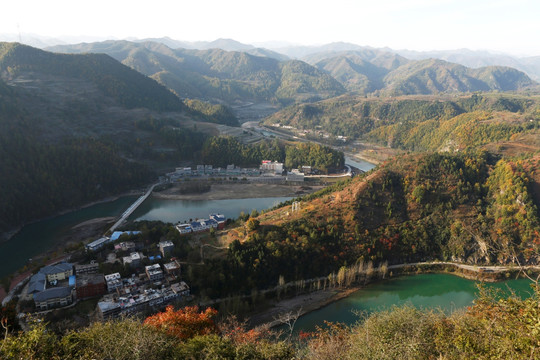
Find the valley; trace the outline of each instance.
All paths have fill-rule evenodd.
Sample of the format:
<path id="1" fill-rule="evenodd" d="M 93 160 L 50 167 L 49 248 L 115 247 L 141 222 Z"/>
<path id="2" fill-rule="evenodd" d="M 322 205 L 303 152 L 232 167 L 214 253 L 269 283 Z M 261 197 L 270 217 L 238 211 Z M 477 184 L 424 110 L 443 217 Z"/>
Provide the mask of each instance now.
<path id="1" fill-rule="evenodd" d="M 156 39 L 145 41 L 116 40 L 50 47 L 46 51 L 15 43 L 0 43 L 0 231 L 5 234 L 21 230 L 0 245 L 0 275 L 5 290 L 27 277 L 3 308 L 13 325 L 33 329 L 27 314 L 42 316 L 59 339 L 103 326 L 129 326 L 149 332 L 147 325 L 171 312 L 194 311 L 193 318 L 217 311 L 216 322 L 222 328 L 228 313 L 251 325 L 240 330 L 244 335 L 257 333 L 259 325 L 289 314 L 286 324 L 296 323 L 294 313 L 314 310 L 362 289 L 368 290 L 410 281 L 429 272 L 448 273 L 479 280 L 505 280 L 511 277 L 537 278 L 540 255 L 540 101 L 537 82 L 520 70 L 495 64 L 474 68 L 412 53 L 411 58 L 386 49 L 340 47 L 299 50 L 295 57 L 252 47 L 223 50 L 224 40 L 204 49 L 182 48 L 177 42 Z M 459 322 L 484 321 L 492 309 L 516 322 L 515 329 L 529 328 L 509 315 L 517 308 L 532 312 L 538 289 L 518 299 L 468 291 L 457 314 L 426 312 L 407 306 L 374 312 L 356 326 L 321 329 L 296 350 L 289 340 L 263 338 L 266 345 L 309 354 L 317 342 L 352 338 L 382 317 L 403 316 L 407 329 L 414 320 L 423 319 L 418 327 L 435 325 L 444 334 L 463 330 Z M 111 231 L 109 226 L 152 184 L 147 197 Z M 230 341 L 215 329 L 186 341 Z M 90 268 L 101 289 L 87 290 L 89 279 L 78 270 Z M 435 283 L 458 281 L 437 273 Z M 71 274 L 48 273 L 57 267 L 71 269 Z M 39 299 L 62 291 L 64 298 Z M 411 297 L 431 292 L 433 284 Z M 452 292 L 445 301 L 461 297 Z M 457 287 L 470 288 L 472 283 L 462 283 Z M 327 321 L 328 315 L 313 315 Z M 119 319 L 120 313 L 134 318 Z"/>

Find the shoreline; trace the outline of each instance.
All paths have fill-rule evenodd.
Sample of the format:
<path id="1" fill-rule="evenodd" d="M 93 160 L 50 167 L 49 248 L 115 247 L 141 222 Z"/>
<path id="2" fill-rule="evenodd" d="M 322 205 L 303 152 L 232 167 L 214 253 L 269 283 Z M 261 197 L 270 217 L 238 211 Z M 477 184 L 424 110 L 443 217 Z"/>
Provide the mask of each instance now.
<path id="1" fill-rule="evenodd" d="M 255 198 L 288 197 L 297 197 L 317 191 L 325 187 L 322 185 L 309 185 L 305 184 L 301 185 L 265 184 L 255 183 L 232 183 L 230 184 L 210 183 L 211 187 L 208 191 L 201 193 L 193 193 L 181 194 L 179 192 L 183 184 L 175 184 L 172 188 L 160 191 L 155 191 L 150 195 L 154 198 L 168 200 L 182 200 L 191 201 L 214 200 L 242 199 Z"/>
<path id="2" fill-rule="evenodd" d="M 270 308 L 251 314 L 249 322 L 251 327 L 264 326 L 275 327 L 283 324 L 275 318 L 281 314 L 290 313 L 299 317 L 322 308 L 326 306 L 349 296 L 353 293 L 377 281 L 383 281 L 402 276 L 410 276 L 429 273 L 454 275 L 468 280 L 493 283 L 507 280 L 512 275 L 517 275 L 521 278 L 526 278 L 521 272 L 532 270 L 540 274 L 540 265 L 514 266 L 504 266 L 472 265 L 449 262 L 421 262 L 413 263 L 399 264 L 388 266 L 388 273 L 398 271 L 391 275 L 387 274 L 384 278 L 375 275 L 370 281 L 362 285 L 356 284 L 349 287 L 337 288 L 329 288 L 305 293 L 289 298 L 274 302 Z M 453 271 L 447 268 L 451 267 Z"/>
<path id="3" fill-rule="evenodd" d="M 56 217 L 64 215 L 68 213 L 84 209 L 98 204 L 110 202 L 117 200 L 122 197 L 129 196 L 135 196 L 140 193 L 140 191 L 132 190 L 133 191 L 126 192 L 91 202 L 74 208 L 66 209 L 45 217 L 26 222 L 19 226 L 10 230 L 0 233 L 0 243 L 6 242 L 10 240 L 22 230 L 26 226 L 43 221 L 52 219 Z"/>

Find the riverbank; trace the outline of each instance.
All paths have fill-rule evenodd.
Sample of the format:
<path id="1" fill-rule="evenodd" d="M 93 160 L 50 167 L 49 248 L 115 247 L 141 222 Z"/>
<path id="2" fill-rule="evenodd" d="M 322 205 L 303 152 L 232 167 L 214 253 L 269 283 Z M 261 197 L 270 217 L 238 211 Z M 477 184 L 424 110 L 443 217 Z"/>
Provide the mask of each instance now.
<path id="1" fill-rule="evenodd" d="M 158 199 L 200 201 L 207 200 L 244 199 L 251 198 L 282 197 L 295 197 L 314 192 L 326 187 L 322 185 L 313 185 L 309 184 L 297 185 L 268 184 L 252 183 L 213 183 L 209 182 L 210 190 L 200 193 L 182 193 L 183 189 L 182 184 L 177 184 L 167 189 L 159 191 L 154 191 L 151 196 Z"/>
<path id="2" fill-rule="evenodd" d="M 278 326 L 283 323 L 278 319 L 285 314 L 290 314 L 294 316 L 302 316 L 313 311 L 318 310 L 330 304 L 347 297 L 353 293 L 376 281 L 383 281 L 401 276 L 407 276 L 431 273 L 441 273 L 453 275 L 470 280 L 482 282 L 496 282 L 518 277 L 525 277 L 524 271 L 534 278 L 540 274 L 540 266 L 479 266 L 449 262 L 421 262 L 415 263 L 391 265 L 383 272 L 375 270 L 372 277 L 362 279 L 362 286 L 357 283 L 347 287 L 333 287 L 306 293 L 271 303 L 271 307 L 251 315 L 249 323 L 252 327 L 263 325 L 267 325 L 271 327 Z"/>
<path id="3" fill-rule="evenodd" d="M 87 208 L 96 205 L 115 201 L 122 197 L 131 196 L 137 196 L 143 192 L 139 190 L 131 190 L 131 191 L 101 199 L 92 202 L 86 203 L 78 207 L 68 209 L 57 212 L 52 215 L 41 218 L 35 220 L 29 221 L 17 227 L 4 232 L 0 234 L 0 243 L 8 241 L 20 232 L 24 227 L 43 221 L 49 220 L 69 213 Z"/>

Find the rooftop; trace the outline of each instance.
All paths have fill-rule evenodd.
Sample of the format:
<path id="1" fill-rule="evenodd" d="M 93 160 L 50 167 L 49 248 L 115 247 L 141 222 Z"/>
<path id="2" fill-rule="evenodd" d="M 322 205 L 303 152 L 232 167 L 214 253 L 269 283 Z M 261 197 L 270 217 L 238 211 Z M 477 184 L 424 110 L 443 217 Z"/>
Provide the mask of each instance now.
<path id="1" fill-rule="evenodd" d="M 71 293 L 71 288 L 67 287 L 57 287 L 53 288 L 47 289 L 34 295 L 34 299 L 36 302 L 40 302 L 45 301 L 56 298 L 65 298 L 65 297 L 70 295 Z"/>
<path id="2" fill-rule="evenodd" d="M 76 277 L 76 283 L 77 287 L 85 286 L 90 285 L 100 284 L 105 282 L 104 276 L 101 274 L 85 274 Z"/>
<path id="3" fill-rule="evenodd" d="M 63 262 L 55 265 L 49 265 L 44 267 L 40 269 L 40 272 L 46 275 L 61 273 L 72 270 L 73 269 L 73 265 L 72 264 Z"/>

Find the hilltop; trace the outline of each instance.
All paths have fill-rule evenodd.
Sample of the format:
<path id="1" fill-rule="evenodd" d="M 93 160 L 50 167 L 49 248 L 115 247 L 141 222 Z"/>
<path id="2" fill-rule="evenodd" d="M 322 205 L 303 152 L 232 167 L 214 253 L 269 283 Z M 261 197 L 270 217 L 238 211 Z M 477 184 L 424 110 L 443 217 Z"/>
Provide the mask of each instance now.
<path id="1" fill-rule="evenodd" d="M 519 134 L 537 134 L 540 125 L 538 96 L 478 93 L 469 95 L 453 96 L 405 96 L 389 98 L 365 98 L 357 96 L 343 96 L 311 104 L 302 104 L 288 107 L 265 119 L 263 123 L 268 126 L 292 126 L 297 133 L 304 133 L 316 139 L 322 139 L 318 132 L 323 131 L 334 136 L 346 136 L 353 140 L 360 139 L 399 149 L 420 151 L 461 150 L 469 147 L 501 141 L 507 141 Z"/>
<path id="2" fill-rule="evenodd" d="M 226 102 L 232 104 L 237 101 L 267 101 L 285 104 L 329 98 L 344 93 L 344 89 L 337 81 L 327 74 L 303 62 L 287 60 L 278 60 L 259 50 L 257 56 L 244 52 L 245 48 L 234 48 L 241 51 L 230 51 L 214 48 L 204 50 L 172 49 L 161 43 L 151 42 L 137 43 L 125 41 L 108 41 L 99 43 L 57 46 L 48 49 L 52 51 L 70 53 L 106 53 L 128 66 L 156 80 L 170 89 L 180 97 Z"/>
<path id="3" fill-rule="evenodd" d="M 0 43 L 0 138 L 1 174 L 0 229 L 4 231 L 20 225 L 30 220 L 50 215 L 58 211 L 76 207 L 148 183 L 154 178 L 153 169 L 163 166 L 171 160 L 188 159 L 202 146 L 205 135 L 181 128 L 182 122 L 193 117 L 204 119 L 206 115 L 189 110 L 179 98 L 157 82 L 119 63 L 108 55 L 98 54 L 72 55 L 56 54 L 14 43 Z"/>

